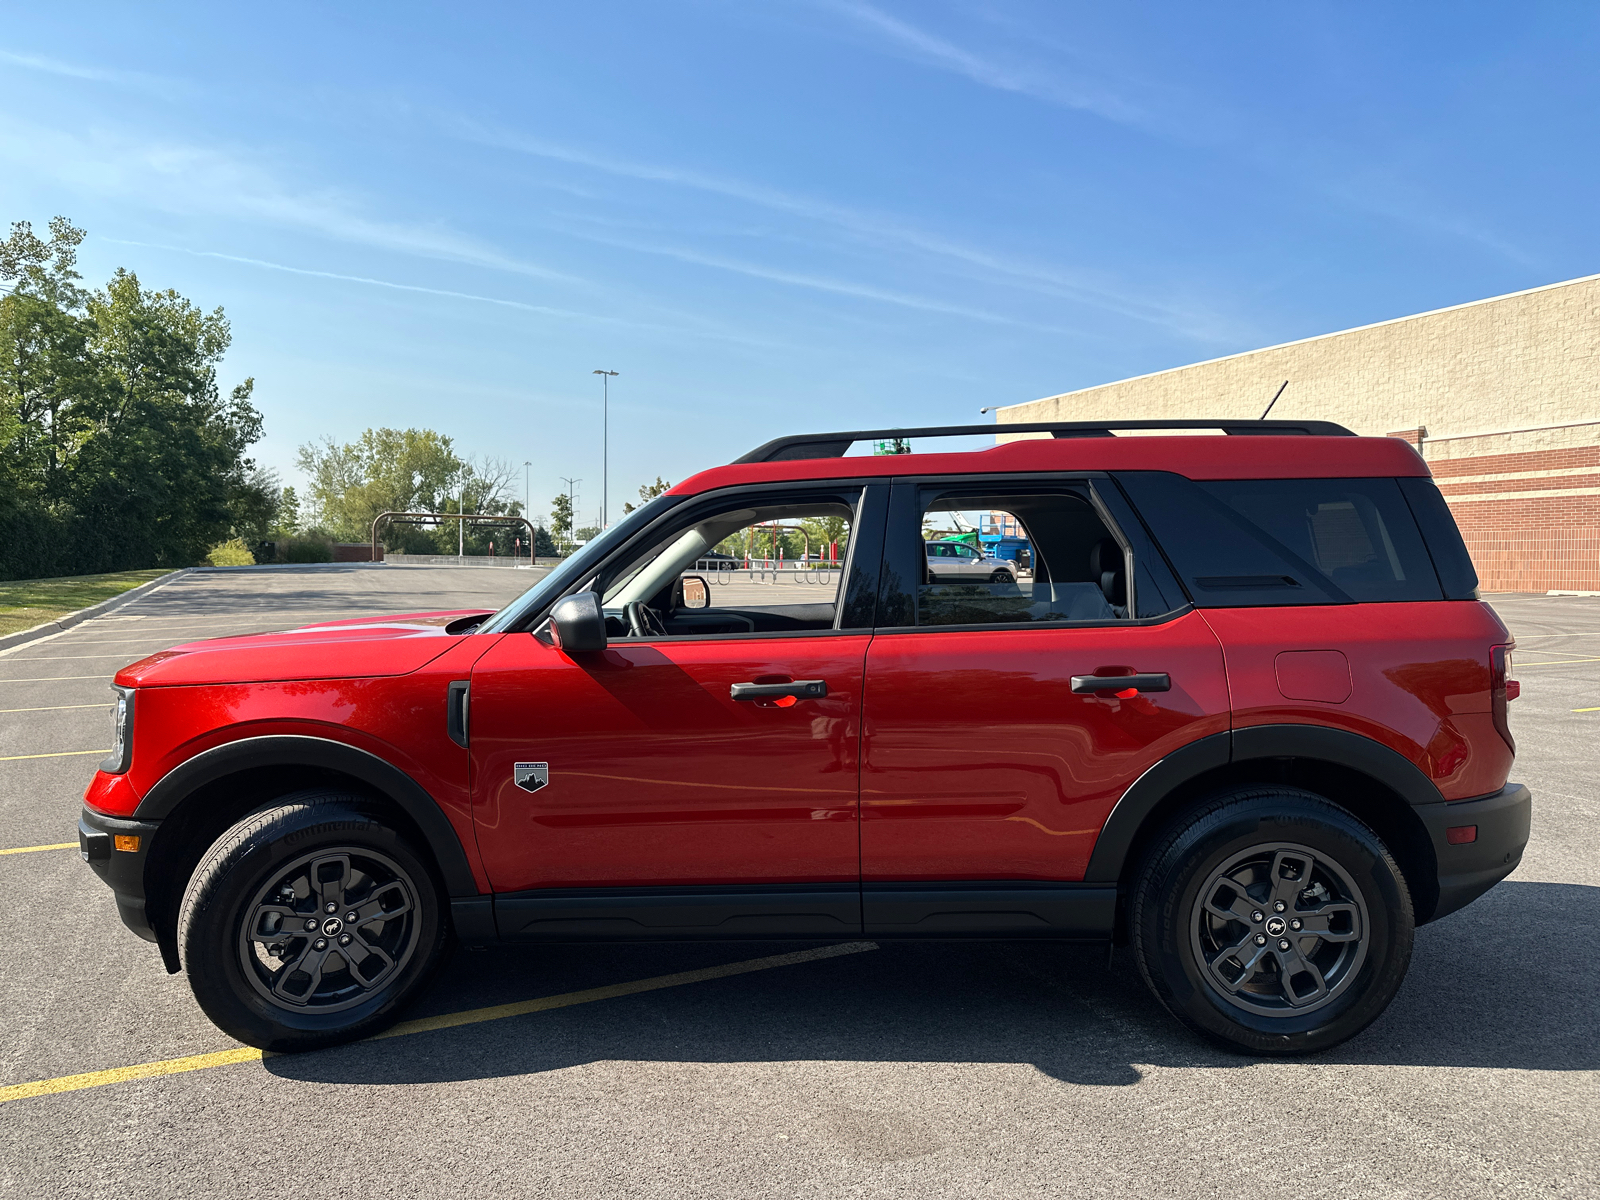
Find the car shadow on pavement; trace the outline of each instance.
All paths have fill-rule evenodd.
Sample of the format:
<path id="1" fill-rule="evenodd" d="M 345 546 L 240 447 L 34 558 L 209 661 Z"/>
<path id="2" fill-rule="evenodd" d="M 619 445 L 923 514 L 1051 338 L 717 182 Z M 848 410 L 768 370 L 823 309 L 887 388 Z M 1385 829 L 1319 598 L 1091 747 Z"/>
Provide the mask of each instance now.
<path id="1" fill-rule="evenodd" d="M 1116 1086 L 1139 1082 L 1143 1066 L 1233 1068 L 1261 1061 L 1210 1045 L 1177 1025 L 1149 995 L 1124 948 L 1108 971 L 1104 948 L 1038 943 L 892 943 L 870 951 L 475 1025 L 266 1060 L 266 1069 L 284 1078 L 339 1083 L 422 1083 L 524 1075 L 603 1061 L 722 1063 L 804 1061 L 1026 1063 L 1066 1083 Z M 1600 887 L 1511 881 L 1465 910 L 1420 931 L 1409 979 L 1389 1011 L 1366 1033 L 1314 1061 L 1331 1064 L 1580 1070 L 1600 1068 Z M 795 949 L 793 944 L 715 944 L 662 946 L 566 946 L 457 953 L 412 1016 L 449 1012 L 616 983 Z"/>

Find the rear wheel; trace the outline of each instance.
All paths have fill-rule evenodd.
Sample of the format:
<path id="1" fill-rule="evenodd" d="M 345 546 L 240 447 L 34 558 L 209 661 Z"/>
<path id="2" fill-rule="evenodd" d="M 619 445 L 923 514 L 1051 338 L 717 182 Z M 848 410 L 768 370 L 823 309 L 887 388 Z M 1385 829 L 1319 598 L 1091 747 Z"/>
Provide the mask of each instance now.
<path id="1" fill-rule="evenodd" d="M 365 808 L 359 796 L 319 791 L 295 794 L 248 815 L 213 845 L 190 878 L 179 914 L 179 943 L 193 992 L 205 1013 L 224 1031 L 246 1043 L 270 1050 L 303 1050 L 361 1037 L 389 1023 L 437 965 L 445 938 L 440 893 L 424 861 L 400 835 Z"/>
<path id="2" fill-rule="evenodd" d="M 1410 897 L 1399 869 L 1380 840 L 1352 814 L 1316 794 L 1291 788 L 1254 788 L 1221 795 L 1173 825 L 1146 857 L 1135 889 L 1130 932 L 1142 974 L 1161 1002 L 1190 1028 L 1233 1048 L 1260 1054 L 1305 1054 L 1333 1046 L 1364 1029 L 1393 1000 L 1409 964 L 1414 922 Z"/>

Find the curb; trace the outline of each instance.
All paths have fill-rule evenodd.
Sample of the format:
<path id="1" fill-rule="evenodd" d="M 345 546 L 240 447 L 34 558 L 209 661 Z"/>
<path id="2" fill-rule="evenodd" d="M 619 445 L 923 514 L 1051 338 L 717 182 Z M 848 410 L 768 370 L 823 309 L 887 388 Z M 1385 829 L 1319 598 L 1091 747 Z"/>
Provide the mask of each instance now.
<path id="1" fill-rule="evenodd" d="M 283 571 L 345 569 L 353 568 L 376 569 L 389 565 L 383 562 L 348 562 L 346 563 L 270 563 L 245 566 L 206 566 L 185 569 L 194 573 L 251 573 Z"/>
<path id="2" fill-rule="evenodd" d="M 63 632 L 85 621 L 104 614 L 192 572 L 195 568 L 181 568 L 93 605 L 30 628 L 0 637 L 0 652 Z"/>

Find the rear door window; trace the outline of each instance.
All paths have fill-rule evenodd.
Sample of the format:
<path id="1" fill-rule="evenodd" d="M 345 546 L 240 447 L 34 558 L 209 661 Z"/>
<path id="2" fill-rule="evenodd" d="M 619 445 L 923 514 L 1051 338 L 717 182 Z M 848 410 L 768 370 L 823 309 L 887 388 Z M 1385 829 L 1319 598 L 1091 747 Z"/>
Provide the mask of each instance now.
<path id="1" fill-rule="evenodd" d="M 1364 478 L 1195 481 L 1167 472 L 1133 472 L 1118 476 L 1200 607 L 1226 607 L 1440 600 L 1443 593 L 1429 553 L 1396 480 Z"/>

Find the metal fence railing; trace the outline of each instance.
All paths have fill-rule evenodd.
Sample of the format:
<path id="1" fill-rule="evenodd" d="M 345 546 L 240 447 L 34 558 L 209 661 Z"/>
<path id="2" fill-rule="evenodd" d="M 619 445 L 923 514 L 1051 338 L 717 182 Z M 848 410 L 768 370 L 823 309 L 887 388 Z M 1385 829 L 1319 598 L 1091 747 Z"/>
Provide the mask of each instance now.
<path id="1" fill-rule="evenodd" d="M 837 589 L 843 564 L 827 562 L 790 560 L 752 557 L 744 559 L 724 558 L 697 560 L 684 574 L 701 576 L 714 585 L 726 585 L 734 583 L 776 583 L 783 582 Z"/>

